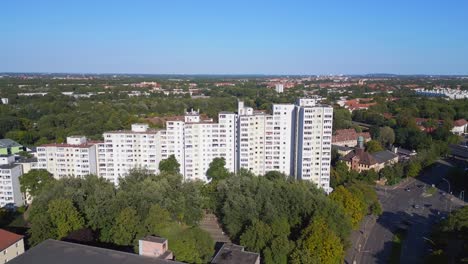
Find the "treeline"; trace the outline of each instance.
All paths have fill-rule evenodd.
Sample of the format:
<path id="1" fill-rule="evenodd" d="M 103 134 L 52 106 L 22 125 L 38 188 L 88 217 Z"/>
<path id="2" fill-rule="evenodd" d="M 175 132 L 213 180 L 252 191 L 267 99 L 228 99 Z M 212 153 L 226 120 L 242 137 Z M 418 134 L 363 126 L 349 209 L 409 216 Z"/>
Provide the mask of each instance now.
<path id="1" fill-rule="evenodd" d="M 111 247 L 137 248 L 137 240 L 147 235 L 157 235 L 169 239 L 169 246 L 178 260 L 193 263 L 206 263 L 214 252 L 214 245 L 209 235 L 197 226 L 207 210 L 216 214 L 232 241 L 245 246 L 248 250 L 260 253 L 264 263 L 343 263 L 345 250 L 349 245 L 348 238 L 352 229 L 357 227 L 366 214 L 380 214 L 380 207 L 375 192 L 368 184 L 355 182 L 339 187 L 329 197 L 312 182 L 295 180 L 277 172 L 271 172 L 261 177 L 244 170 L 236 174 L 230 173 L 224 168 L 225 161 L 219 157 L 211 163 L 207 174 L 211 181 L 207 184 L 198 181 L 184 182 L 176 172 L 179 165 L 173 157 L 160 162 L 160 175 L 152 175 L 143 170 L 134 170 L 121 180 L 118 188 L 108 181 L 92 175 L 82 178 L 65 178 L 55 181 L 46 170 L 33 170 L 20 178 L 23 193 L 28 191 L 34 198 L 27 215 L 30 226 L 30 244 L 35 245 L 48 238 L 77 240 L 83 243 L 102 243 Z"/>
<path id="2" fill-rule="evenodd" d="M 74 239 L 84 243 L 100 243 L 126 247 L 133 247 L 137 248 L 139 239 L 147 235 L 157 235 L 169 239 L 170 248 L 180 261 L 185 261 L 191 263 L 206 263 L 213 255 L 214 243 L 208 233 L 200 229 L 197 225 L 203 215 L 204 198 L 201 193 L 201 182 L 183 182 L 179 174 L 163 173 L 156 175 L 152 175 L 143 170 L 134 170 L 121 180 L 118 189 L 111 183 L 101 178 L 91 175 L 84 178 L 66 178 L 58 180 L 50 180 L 36 195 L 30 208 L 28 220 L 30 224 L 30 244 L 35 245 L 48 238 L 59 239 Z"/>

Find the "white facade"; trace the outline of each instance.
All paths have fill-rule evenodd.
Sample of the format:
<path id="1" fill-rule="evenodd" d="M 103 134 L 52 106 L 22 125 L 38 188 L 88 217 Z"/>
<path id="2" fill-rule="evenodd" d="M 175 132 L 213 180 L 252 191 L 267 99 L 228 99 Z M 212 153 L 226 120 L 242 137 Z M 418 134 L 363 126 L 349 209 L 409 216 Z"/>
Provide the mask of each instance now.
<path id="1" fill-rule="evenodd" d="M 120 177 L 125 176 L 132 168 L 144 168 L 153 173 L 159 173 L 158 167 L 161 157 L 161 152 L 160 139 L 161 135 L 160 131 L 150 130 L 147 124 L 133 124 L 131 130 L 127 130 L 106 132 L 103 134 L 104 142 L 98 145 L 97 153 L 98 175 L 108 180 L 117 185 Z"/>
<path id="2" fill-rule="evenodd" d="M 45 169 L 48 171 L 57 179 L 69 176 L 83 177 L 90 174 L 97 174 L 97 170 L 96 151 L 97 143 L 87 141 L 86 137 L 76 136 L 67 137 L 67 143 L 51 144 L 47 144 L 37 147 L 37 154 L 38 158 L 37 163 L 37 169 Z"/>
<path id="3" fill-rule="evenodd" d="M 20 190 L 19 178 L 23 173 L 21 164 L 14 164 L 15 159 L 13 155 L 8 156 L 1 156 L 0 159 L 0 208 L 8 204 L 14 204 L 19 207 L 24 205 L 24 201 L 23 196 Z"/>
<path id="4" fill-rule="evenodd" d="M 201 120 L 198 112 L 192 111 L 185 116 L 184 129 L 184 153 L 185 161 L 182 169 L 185 180 L 200 180 L 207 181 L 206 174 L 210 164 L 215 158 L 224 158 L 226 162 L 225 167 L 231 172 L 235 172 L 235 156 L 236 152 L 235 145 L 236 123 L 236 114 L 228 112 L 221 112 L 218 116 L 219 123 L 215 123 L 210 119 Z"/>
<path id="5" fill-rule="evenodd" d="M 266 172 L 271 171 L 279 171 L 288 175 L 294 175 L 294 166 L 295 132 L 295 120 L 296 116 L 295 111 L 295 106 L 292 104 L 273 104 L 273 116 L 271 121 L 273 126 L 271 127 L 269 119 L 267 122 L 265 154 Z"/>
<path id="6" fill-rule="evenodd" d="M 38 148 L 38 168 L 45 168 L 57 178 L 69 175 L 82 176 L 92 173 L 107 179 L 117 185 L 119 177 L 124 177 L 132 168 L 144 168 L 153 173 L 158 173 L 160 161 L 174 155 L 180 166 L 180 172 L 186 180 L 198 180 L 207 181 L 206 174 L 210 164 L 216 158 L 225 158 L 226 168 L 231 172 L 236 172 L 241 169 L 246 169 L 257 175 L 263 175 L 271 171 L 278 171 L 296 178 L 314 182 L 329 193 L 332 132 L 333 107 L 317 104 L 319 99 L 299 99 L 296 104 L 273 104 L 271 115 L 263 111 L 256 111 L 250 107 L 245 107 L 243 102 L 238 102 L 238 113 L 222 112 L 218 113 L 218 122 L 201 116 L 198 111 L 191 111 L 182 116 L 172 118 L 166 121 L 166 130 L 151 130 L 147 124 L 133 124 L 131 130 L 104 132 L 104 142 L 90 144 L 84 137 L 67 137 L 67 144 L 55 144 L 45 145 Z"/>
<path id="7" fill-rule="evenodd" d="M 242 102 L 239 102 L 239 106 L 238 113 L 244 113 L 239 115 L 238 120 L 238 144 L 237 148 L 238 154 L 238 167 L 239 169 L 243 168 L 248 170 L 257 175 L 265 175 L 265 139 L 267 127 L 266 128 L 267 120 L 272 124 L 272 116 L 258 111 L 253 111 L 253 109 L 248 107 L 244 107 Z M 269 129 L 272 128 L 270 123 Z"/>
<path id="8" fill-rule="evenodd" d="M 284 85 L 280 83 L 276 83 L 278 84 L 275 84 L 275 91 L 278 93 L 283 93 L 284 91 Z"/>
<path id="9" fill-rule="evenodd" d="M 296 169 L 295 174 L 297 179 L 313 181 L 327 192 L 331 192 L 330 183 L 331 148 L 333 115 L 333 107 L 318 105 L 314 99 L 299 99 L 296 107 L 297 111 L 296 150 Z"/>
<path id="10" fill-rule="evenodd" d="M 2 229 L 0 229 L 0 239 L 2 243 L 2 245 L 8 245 L 0 248 L 0 263 L 7 263 L 18 256 L 24 253 L 24 241 L 23 236 L 18 235 Z"/>
<path id="11" fill-rule="evenodd" d="M 6 104 L 4 105 L 9 104 L 9 99 L 7 98 L 1 98 L 1 100 L 2 104 Z"/>

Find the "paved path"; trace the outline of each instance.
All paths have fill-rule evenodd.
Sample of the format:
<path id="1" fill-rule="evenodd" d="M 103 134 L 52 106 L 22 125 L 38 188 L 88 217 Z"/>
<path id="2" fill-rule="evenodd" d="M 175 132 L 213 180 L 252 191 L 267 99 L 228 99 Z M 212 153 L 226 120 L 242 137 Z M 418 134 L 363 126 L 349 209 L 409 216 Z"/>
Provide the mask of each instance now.
<path id="1" fill-rule="evenodd" d="M 223 231 L 220 224 L 219 223 L 217 218 L 214 214 L 210 214 L 206 213 L 199 226 L 204 230 L 207 231 L 215 242 L 231 242 L 229 238 Z"/>
<path id="2" fill-rule="evenodd" d="M 430 245 L 426 238 L 430 236 L 431 228 L 451 211 L 466 204 L 447 193 L 441 179 L 450 169 L 450 165 L 445 162 L 441 162 L 424 172 L 422 176 L 415 179 L 410 179 L 394 187 L 376 187 L 377 193 L 382 205 L 383 213 L 375 222 L 365 219 L 358 233 L 353 232 L 351 239 L 353 245 L 347 252 L 346 263 L 387 263 L 392 251 L 394 234 L 400 229 L 406 229 L 407 235 L 403 243 L 400 258 L 400 263 L 422 263 L 425 256 L 429 253 Z M 433 196 L 423 197 L 424 190 L 433 184 L 439 189 Z M 409 191 L 404 190 L 409 187 Z"/>

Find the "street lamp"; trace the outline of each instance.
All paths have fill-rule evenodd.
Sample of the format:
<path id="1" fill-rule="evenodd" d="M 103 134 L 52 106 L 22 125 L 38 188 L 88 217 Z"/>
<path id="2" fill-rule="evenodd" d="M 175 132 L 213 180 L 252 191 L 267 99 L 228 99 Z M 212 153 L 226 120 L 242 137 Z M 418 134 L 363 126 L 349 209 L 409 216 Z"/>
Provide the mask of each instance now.
<path id="1" fill-rule="evenodd" d="M 442 177 L 442 179 L 448 183 L 448 193 L 450 193 L 450 182 L 446 179 Z"/>

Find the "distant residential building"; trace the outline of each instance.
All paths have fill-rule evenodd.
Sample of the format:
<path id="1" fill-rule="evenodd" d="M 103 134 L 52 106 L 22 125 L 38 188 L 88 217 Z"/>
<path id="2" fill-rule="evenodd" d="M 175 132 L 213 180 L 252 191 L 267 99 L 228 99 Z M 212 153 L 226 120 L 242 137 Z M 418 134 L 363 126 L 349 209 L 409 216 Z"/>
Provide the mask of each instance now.
<path id="1" fill-rule="evenodd" d="M 0 155 L 5 155 L 16 154 L 18 153 L 26 150 L 25 147 L 15 141 L 14 141 L 10 139 L 0 139 Z"/>
<path id="2" fill-rule="evenodd" d="M 335 135 L 332 136 L 332 144 L 338 146 L 352 147 L 356 147 L 357 145 L 357 140 L 359 137 L 363 137 L 366 143 L 367 142 L 371 140 L 371 136 L 369 132 L 356 132 L 355 129 L 340 129 L 342 130 L 337 130 L 335 131 Z"/>
<path id="3" fill-rule="evenodd" d="M 437 87 L 431 90 L 422 88 L 415 89 L 415 93 L 419 95 L 433 97 L 446 97 L 449 99 L 464 99 L 468 98 L 468 91 L 456 89 L 446 88 L 441 87 Z"/>
<path id="4" fill-rule="evenodd" d="M 1 100 L 2 104 L 6 104 L 4 105 L 9 104 L 9 98 L 1 98 Z"/>
<path id="5" fill-rule="evenodd" d="M 345 163 L 349 169 L 359 172 L 370 170 L 372 169 L 377 172 L 389 165 L 392 165 L 398 163 L 398 155 L 393 152 L 386 150 L 380 151 L 372 154 L 364 150 L 364 141 L 360 137 L 358 145 L 354 150 L 350 152 L 345 156 L 341 158 Z"/>
<path id="6" fill-rule="evenodd" d="M 38 158 L 37 165 L 37 169 L 45 169 L 48 171 L 57 179 L 69 176 L 83 177 L 90 174 L 97 174 L 97 164 L 96 160 L 97 142 L 88 141 L 86 137 L 82 136 L 71 136 L 66 138 L 66 143 L 61 143 L 45 144 L 37 147 L 37 154 Z"/>
<path id="7" fill-rule="evenodd" d="M 459 135 L 464 135 L 464 134 L 468 133 L 468 121 L 464 119 L 454 120 L 454 126 L 451 131 L 453 133 Z"/>
<path id="8" fill-rule="evenodd" d="M 284 85 L 282 83 L 279 83 L 275 84 L 275 91 L 278 93 L 283 93 L 284 91 Z"/>
<path id="9" fill-rule="evenodd" d="M 366 110 L 370 107 L 377 104 L 376 102 L 372 102 L 373 100 L 373 98 L 359 98 L 355 99 L 347 100 L 348 101 L 344 102 L 344 107 L 350 111 L 351 112 L 353 112 L 355 110 Z"/>
<path id="10" fill-rule="evenodd" d="M 18 256 L 24 253 L 24 243 L 23 236 L 7 231 L 3 229 L 0 229 L 0 263 L 14 263 L 10 261 L 14 259 Z"/>
<path id="11" fill-rule="evenodd" d="M 24 205 L 23 195 L 20 190 L 19 178 L 23 173 L 21 165 L 14 163 L 16 158 L 12 155 L 0 155 L 0 207 L 4 207 L 5 205 L 12 204 L 19 207 Z"/>

